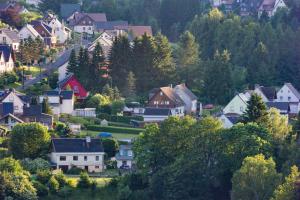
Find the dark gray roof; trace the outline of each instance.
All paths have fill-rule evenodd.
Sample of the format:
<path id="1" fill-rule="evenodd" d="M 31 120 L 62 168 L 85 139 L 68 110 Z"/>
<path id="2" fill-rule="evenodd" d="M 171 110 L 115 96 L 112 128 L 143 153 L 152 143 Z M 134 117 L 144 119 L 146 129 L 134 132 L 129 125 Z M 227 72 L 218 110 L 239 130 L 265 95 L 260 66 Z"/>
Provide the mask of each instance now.
<path id="1" fill-rule="evenodd" d="M 109 30 L 114 30 L 116 26 L 128 26 L 128 22 L 127 21 L 123 21 L 119 20 L 121 21 L 113 21 L 101 22 L 97 22 L 95 23 L 96 29 Z"/>
<path id="2" fill-rule="evenodd" d="M 290 102 L 267 102 L 266 104 L 268 108 L 275 108 L 279 110 L 284 110 L 288 111 L 290 110 L 289 103 Z"/>
<path id="3" fill-rule="evenodd" d="M 146 108 L 144 114 L 144 115 L 148 115 L 161 116 L 167 116 L 171 115 L 171 110 L 168 108 Z"/>
<path id="4" fill-rule="evenodd" d="M 23 116 L 38 116 L 42 114 L 42 106 L 40 105 L 32 105 L 28 106 L 24 106 L 23 109 Z"/>
<path id="5" fill-rule="evenodd" d="M 6 63 L 7 62 L 8 62 L 10 57 L 12 53 L 12 50 L 10 46 L 9 45 L 1 44 L 0 47 L 0 51 L 3 55 Z"/>
<path id="6" fill-rule="evenodd" d="M 87 143 L 85 138 L 54 138 L 56 139 L 52 139 L 52 143 L 53 151 L 59 153 L 73 153 L 96 152 L 104 152 L 102 143 L 100 139 L 94 139 L 96 138 L 91 139 L 89 143 Z"/>
<path id="7" fill-rule="evenodd" d="M 260 86 L 260 89 L 267 99 L 271 101 L 275 99 L 276 99 L 277 93 L 275 88 L 273 87 L 266 87 L 262 86 L 261 88 Z"/>
<path id="8" fill-rule="evenodd" d="M 226 116 L 229 121 L 233 124 L 235 124 L 239 122 L 240 118 L 241 117 L 233 116 Z"/>
<path id="9" fill-rule="evenodd" d="M 81 8 L 82 7 L 78 4 L 72 4 L 62 3 L 60 6 L 60 13 L 61 17 L 65 19 L 69 17 L 75 12 L 80 12 Z"/>
<path id="10" fill-rule="evenodd" d="M 67 90 L 60 91 L 56 90 L 52 90 L 50 91 L 46 91 L 45 95 L 48 96 L 60 96 L 64 99 L 72 99 L 73 97 L 73 93 L 75 92 Z"/>
<path id="11" fill-rule="evenodd" d="M 8 8 L 10 5 L 10 4 L 6 2 L 7 3 L 0 3 L 0 10 L 4 10 Z"/>

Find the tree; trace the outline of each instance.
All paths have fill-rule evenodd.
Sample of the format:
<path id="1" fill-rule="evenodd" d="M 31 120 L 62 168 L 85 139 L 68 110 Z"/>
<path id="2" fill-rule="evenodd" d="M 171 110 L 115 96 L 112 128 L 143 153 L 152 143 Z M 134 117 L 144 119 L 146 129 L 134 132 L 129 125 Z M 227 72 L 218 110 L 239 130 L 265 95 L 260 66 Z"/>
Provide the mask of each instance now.
<path id="1" fill-rule="evenodd" d="M 118 113 L 122 112 L 125 105 L 125 102 L 122 100 L 117 100 L 113 101 L 111 106 L 112 114 L 116 115 Z"/>
<path id="2" fill-rule="evenodd" d="M 226 50 L 225 50 L 221 53 L 218 52 L 220 51 L 216 51 L 215 55 L 213 60 L 207 62 L 206 65 L 204 72 L 204 85 L 203 83 L 205 94 L 209 102 L 219 103 L 220 104 L 224 104 L 228 102 L 232 96 L 233 92 L 234 92 L 234 88 L 232 76 L 232 70 L 233 66 L 230 62 L 230 53 Z M 227 91 L 226 94 L 225 94 L 221 91 Z"/>
<path id="3" fill-rule="evenodd" d="M 50 10 L 56 13 L 59 13 L 60 11 L 60 5 L 63 3 L 79 3 L 79 1 L 77 0 L 53 0 L 50 2 L 47 0 L 42 0 L 40 4 L 39 5 L 39 9 L 40 7 L 41 11 L 45 12 Z"/>
<path id="4" fill-rule="evenodd" d="M 101 69 L 100 69 L 103 65 L 105 60 L 103 50 L 100 44 L 101 43 L 97 43 L 93 52 L 92 59 L 91 63 L 88 66 L 88 88 L 89 88 L 94 91 L 99 92 L 104 85 L 106 81 L 105 82 L 102 78 Z M 88 56 L 88 51 L 86 50 L 85 54 L 87 54 L 85 57 L 89 57 Z"/>
<path id="5" fill-rule="evenodd" d="M 126 81 L 126 86 L 124 90 L 124 93 L 123 93 L 126 98 L 127 101 L 134 101 L 136 97 L 136 79 L 134 74 L 131 70 L 128 74 Z"/>
<path id="6" fill-rule="evenodd" d="M 89 57 L 87 51 L 87 50 L 82 47 L 81 47 L 79 51 L 78 58 L 77 57 L 78 67 L 78 71 L 80 71 L 80 73 L 78 73 L 78 77 L 77 77 L 81 83 L 85 86 L 87 86 L 90 77 L 89 70 L 89 66 L 90 62 Z"/>
<path id="7" fill-rule="evenodd" d="M 50 140 L 50 135 L 47 130 L 48 129 L 39 123 L 26 123 L 24 124 L 17 124 L 13 129 L 11 135 L 10 146 L 12 154 L 14 157 L 20 159 L 28 157 L 29 158 L 33 158 L 33 159 L 44 154 L 48 147 Z"/>
<path id="8" fill-rule="evenodd" d="M 102 138 L 102 142 L 106 155 L 107 153 L 108 158 L 114 157 L 118 149 L 118 142 L 114 139 L 104 138 L 103 140 Z"/>
<path id="9" fill-rule="evenodd" d="M 231 196 L 233 200 L 237 199 L 250 200 L 257 199 L 255 200 L 264 199 L 269 199 L 275 189 L 279 183 L 281 175 L 276 172 L 276 168 L 275 163 L 272 158 L 266 159 L 264 155 L 260 154 L 252 157 L 246 157 L 243 162 L 242 166 L 239 170 L 234 173 L 232 180 L 232 196 Z"/>
<path id="10" fill-rule="evenodd" d="M 300 172 L 299 172 L 297 167 L 296 166 L 292 166 L 291 168 L 291 172 L 285 179 L 284 183 L 283 183 L 277 187 L 275 191 L 274 190 L 273 198 L 270 199 L 272 200 L 293 200 L 297 199 L 297 189 L 298 191 L 297 184 L 298 179 L 299 181 Z"/>
<path id="11" fill-rule="evenodd" d="M 78 67 L 78 63 L 76 54 L 75 49 L 72 49 L 69 60 L 67 68 L 67 73 L 73 73 L 76 77 L 80 77 L 78 76 L 79 74 Z"/>
<path id="12" fill-rule="evenodd" d="M 199 54 L 200 56 L 199 49 L 199 45 L 196 43 L 195 38 L 188 30 L 182 34 L 179 41 L 178 48 L 176 54 L 176 59 L 179 70 L 181 81 L 186 81 L 184 82 L 190 83 L 190 76 L 191 76 L 193 72 L 193 68 L 199 64 Z"/>
<path id="13" fill-rule="evenodd" d="M 87 172 L 83 172 L 80 174 L 80 178 L 77 185 L 78 188 L 88 188 L 90 187 L 92 183 L 89 176 Z"/>
<path id="14" fill-rule="evenodd" d="M 43 113 L 52 115 L 53 113 L 49 104 L 48 99 L 49 98 L 44 98 L 42 102 L 42 111 Z"/>
<path id="15" fill-rule="evenodd" d="M 126 83 L 124 78 L 132 69 L 131 62 L 133 58 L 132 57 L 132 48 L 127 37 L 125 36 L 121 36 L 116 38 L 115 39 L 109 54 L 109 58 L 110 66 L 109 64 L 110 71 L 111 69 L 110 74 L 112 77 L 114 85 L 115 85 L 122 90 L 125 89 L 124 87 Z"/>
<path id="16" fill-rule="evenodd" d="M 10 157 L 2 159 L 0 161 L 0 172 L 2 172 L 6 171 L 6 172 L 18 174 L 23 173 L 23 169 L 22 166 L 21 166 L 19 161 L 14 159 Z"/>
<path id="17" fill-rule="evenodd" d="M 268 120 L 267 115 L 268 117 L 267 108 L 261 97 L 257 94 L 252 94 L 249 101 L 246 103 L 248 104 L 245 112 L 243 116 L 244 123 L 245 122 L 256 122 L 258 123 L 265 122 Z"/>

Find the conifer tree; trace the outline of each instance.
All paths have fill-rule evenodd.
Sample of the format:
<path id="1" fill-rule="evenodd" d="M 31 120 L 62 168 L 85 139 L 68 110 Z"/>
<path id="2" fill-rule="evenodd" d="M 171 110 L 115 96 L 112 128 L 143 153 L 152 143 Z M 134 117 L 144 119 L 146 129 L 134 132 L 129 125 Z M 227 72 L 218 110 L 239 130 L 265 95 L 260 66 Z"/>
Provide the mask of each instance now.
<path id="1" fill-rule="evenodd" d="M 101 69 L 100 69 L 103 64 L 105 60 L 103 50 L 100 44 L 101 43 L 97 43 L 93 52 L 91 63 L 87 66 L 89 66 L 88 70 L 89 76 L 89 83 L 88 85 L 90 89 L 96 91 L 100 91 L 100 90 L 105 83 L 106 82 L 101 76 L 103 75 Z M 87 54 L 87 51 L 86 52 Z"/>
<path id="2" fill-rule="evenodd" d="M 245 112 L 243 116 L 243 121 L 246 122 L 254 122 L 258 123 L 262 122 L 264 123 L 266 122 L 268 118 L 268 114 L 266 105 L 263 101 L 261 97 L 257 94 L 252 94 L 249 101 L 246 103 L 248 104 Z"/>
<path id="3" fill-rule="evenodd" d="M 45 97 L 42 102 L 42 112 L 46 114 L 53 114 L 49 104 L 48 101 L 47 97 L 46 99 Z"/>
<path id="4" fill-rule="evenodd" d="M 136 97 L 136 83 L 135 83 L 136 81 L 134 73 L 131 70 L 128 74 L 126 81 L 126 86 L 124 91 L 124 95 L 127 99 L 129 101 L 134 101 Z"/>
<path id="5" fill-rule="evenodd" d="M 67 68 L 67 73 L 72 73 L 77 77 L 79 77 L 78 69 L 78 65 L 75 49 L 72 49 L 69 60 Z"/>
<path id="6" fill-rule="evenodd" d="M 125 36 L 121 36 L 116 38 L 115 39 L 109 55 L 110 69 L 110 74 L 112 77 L 114 81 L 114 85 L 121 89 L 124 89 L 124 84 L 125 86 L 126 81 L 124 78 L 132 68 L 131 64 L 132 54 L 132 49 L 129 42 L 128 38 Z"/>

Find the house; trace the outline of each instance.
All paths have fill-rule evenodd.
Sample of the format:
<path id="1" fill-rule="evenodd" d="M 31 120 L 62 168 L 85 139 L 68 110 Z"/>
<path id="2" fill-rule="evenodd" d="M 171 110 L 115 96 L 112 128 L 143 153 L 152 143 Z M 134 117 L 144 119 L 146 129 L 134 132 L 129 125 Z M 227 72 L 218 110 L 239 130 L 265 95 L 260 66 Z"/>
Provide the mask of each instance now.
<path id="1" fill-rule="evenodd" d="M 53 114 L 58 116 L 61 114 L 72 114 L 74 109 L 74 95 L 73 91 L 63 90 L 52 90 L 50 91 L 46 91 L 46 93 L 42 96 L 40 98 L 40 103 L 42 103 L 44 99 L 47 99 Z"/>
<path id="2" fill-rule="evenodd" d="M 29 38 L 30 36 L 33 39 L 37 39 L 35 38 L 40 37 L 42 40 L 42 36 L 36 31 L 32 25 L 28 24 L 27 24 L 20 29 L 22 30 L 20 30 L 18 35 L 19 35 L 20 40 L 24 40 Z"/>
<path id="3" fill-rule="evenodd" d="M 290 114 L 298 114 L 299 110 L 300 94 L 296 88 L 290 83 L 285 83 L 281 89 L 277 92 L 277 98 L 276 102 L 288 102 L 290 107 Z"/>
<path id="4" fill-rule="evenodd" d="M 98 43 L 100 44 L 103 50 L 105 58 L 108 58 L 111 48 L 113 44 L 114 37 L 113 37 L 109 34 L 105 32 L 102 32 L 98 38 L 88 47 L 88 50 L 89 52 L 93 52 L 95 48 Z"/>
<path id="5" fill-rule="evenodd" d="M 240 118 L 240 115 L 236 114 L 223 114 L 217 118 L 222 122 L 224 128 L 230 128 L 235 125 L 235 124 L 239 122 Z"/>
<path id="6" fill-rule="evenodd" d="M 131 169 L 133 164 L 133 154 L 132 145 L 120 145 L 119 147 L 119 151 L 115 156 L 115 158 L 117 162 L 117 167 L 123 169 Z"/>
<path id="7" fill-rule="evenodd" d="M 25 123 L 22 120 L 10 113 L 8 114 L 7 114 L 0 118 L 0 125 L 5 127 L 10 131 L 12 130 L 14 126 L 20 123 Z"/>
<path id="8" fill-rule="evenodd" d="M 165 120 L 171 116 L 172 116 L 172 114 L 171 109 L 167 108 L 145 108 L 145 110 L 143 116 L 144 122 L 160 122 Z"/>
<path id="9" fill-rule="evenodd" d="M 245 111 L 247 107 L 247 102 L 249 99 L 245 94 L 241 93 L 239 93 L 227 104 L 223 110 L 223 113 L 226 114 L 235 114 L 242 115 Z"/>
<path id="10" fill-rule="evenodd" d="M 95 25 L 95 30 L 98 32 L 109 32 L 114 33 L 118 26 L 124 26 L 124 27 L 128 26 L 128 22 L 127 21 L 117 20 L 119 21 L 114 21 L 100 22 L 96 22 Z"/>
<path id="11" fill-rule="evenodd" d="M 77 100 L 82 100 L 87 98 L 89 94 L 89 93 L 82 85 L 77 79 L 74 75 L 75 74 L 70 73 L 62 80 L 58 82 L 59 89 L 62 90 L 71 89 L 74 93 L 75 96 Z"/>
<path id="12" fill-rule="evenodd" d="M 57 39 L 55 34 L 54 33 L 54 29 L 53 29 L 44 22 L 40 20 L 33 20 L 35 21 L 31 21 L 30 25 L 31 23 L 32 26 L 36 31 L 42 38 L 45 44 L 50 47 L 54 46 L 57 42 Z"/>
<path id="13" fill-rule="evenodd" d="M 73 116 L 82 117 L 96 117 L 96 108 L 85 108 L 83 109 L 75 109 L 72 114 Z"/>
<path id="14" fill-rule="evenodd" d="M 51 163 L 53 163 L 53 167 L 57 169 L 63 169 L 61 170 L 66 171 L 74 167 L 84 169 L 89 172 L 102 172 L 104 169 L 104 151 L 102 143 L 100 139 L 91 138 L 87 137 L 85 138 L 58 138 L 52 139 L 51 146 Z"/>
<path id="15" fill-rule="evenodd" d="M 131 103 L 127 103 L 124 108 L 123 110 L 123 114 L 126 115 L 130 116 L 135 115 L 143 115 L 143 114 L 145 110 L 145 109 L 140 103 L 136 102 L 129 102 Z"/>
<path id="16" fill-rule="evenodd" d="M 60 22 L 58 18 L 54 14 L 48 13 L 47 14 L 43 20 L 53 31 L 53 33 L 56 37 L 57 43 L 62 44 L 64 44 L 67 40 L 71 38 L 71 30 L 67 27 L 65 26 L 64 21 Z"/>
<path id="17" fill-rule="evenodd" d="M 63 4 L 60 4 L 60 16 L 65 20 L 67 20 L 72 14 L 76 12 L 80 12 L 81 11 L 81 7 L 80 4 L 65 3 L 61 3 Z"/>
<path id="18" fill-rule="evenodd" d="M 136 26 L 131 25 L 127 26 L 115 26 L 116 29 L 125 31 L 127 33 L 128 37 L 130 40 L 134 40 L 135 38 L 143 36 L 145 34 L 149 36 L 152 36 L 153 32 L 152 34 L 152 27 L 150 26 Z"/>
<path id="19" fill-rule="evenodd" d="M 185 113 L 185 103 L 175 91 L 172 87 L 162 87 L 155 91 L 155 92 L 149 100 L 148 105 L 146 106 L 153 108 L 165 108 L 170 109 L 171 113 L 172 116 L 176 116 L 183 117 Z"/>
<path id="20" fill-rule="evenodd" d="M 272 17 L 276 12 L 279 8 L 286 8 L 287 6 L 285 2 L 283 1 L 285 0 L 263 0 L 261 4 L 258 9 L 258 14 L 259 18 L 265 11 L 266 13 L 269 17 Z"/>
<path id="21" fill-rule="evenodd" d="M 17 31 L 9 28 L 1 28 L 0 31 L 0 44 L 6 44 L 11 46 L 14 51 L 18 51 L 19 50 L 20 40 L 19 36 Z"/>
<path id="22" fill-rule="evenodd" d="M 23 105 L 27 103 L 27 101 L 25 99 L 25 95 L 22 94 L 12 89 L 10 90 L 6 90 L 0 93 L 0 103 L 13 103 L 13 114 L 18 115 L 22 115 L 23 113 Z"/>
<path id="23" fill-rule="evenodd" d="M 68 24 L 73 28 L 75 32 L 82 33 L 92 34 L 95 32 L 96 28 L 95 29 L 95 24 L 101 22 L 105 22 L 107 21 L 106 16 L 106 14 L 102 13 L 84 13 L 76 12 L 70 16 L 67 20 Z"/>
<path id="24" fill-rule="evenodd" d="M 254 93 L 259 94 L 257 95 L 261 96 L 261 97 L 264 102 L 272 102 L 276 100 L 277 98 L 277 92 L 275 88 L 273 87 L 266 87 L 258 85 L 255 85 Z"/>
<path id="25" fill-rule="evenodd" d="M 13 102 L 3 102 L 5 103 L 0 103 L 0 117 L 3 116 L 7 115 L 8 114 L 14 114 L 14 106 Z"/>
<path id="26" fill-rule="evenodd" d="M 281 115 L 288 115 L 290 112 L 290 104 L 287 102 L 267 102 L 266 104 L 269 109 L 271 108 L 275 108 L 279 110 Z"/>
<path id="27" fill-rule="evenodd" d="M 42 108 L 41 104 L 35 105 L 33 105 L 25 104 L 23 108 L 24 112 L 23 113 L 20 117 L 23 121 L 27 123 L 34 122 L 38 122 L 42 124 L 50 129 L 52 129 L 53 125 L 53 116 L 48 114 L 42 113 Z"/>
<path id="28" fill-rule="evenodd" d="M 11 46 L 7 44 L 0 44 L 0 74 L 5 72 L 9 72 L 13 71 L 15 64 L 15 55 L 13 50 Z"/>
<path id="29" fill-rule="evenodd" d="M 177 95 L 182 99 L 185 105 L 185 113 L 188 114 L 196 114 L 197 110 L 197 100 L 198 98 L 188 89 L 184 83 L 179 85 L 178 85 L 174 87 L 174 90 Z"/>

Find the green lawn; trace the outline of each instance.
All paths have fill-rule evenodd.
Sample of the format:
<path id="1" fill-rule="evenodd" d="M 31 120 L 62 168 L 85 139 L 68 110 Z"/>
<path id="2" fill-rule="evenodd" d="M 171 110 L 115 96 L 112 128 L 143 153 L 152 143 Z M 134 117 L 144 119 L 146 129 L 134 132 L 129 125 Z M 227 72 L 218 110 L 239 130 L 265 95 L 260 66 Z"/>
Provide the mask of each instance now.
<path id="1" fill-rule="evenodd" d="M 35 76 L 39 75 L 40 71 L 40 67 L 36 66 L 31 66 L 29 67 L 25 66 L 21 66 L 24 68 L 25 74 L 30 74 L 34 77 L 37 77 Z M 42 67 L 41 69 L 42 73 L 44 70 Z"/>
<path id="2" fill-rule="evenodd" d="M 116 133 L 112 133 L 113 137 L 117 139 L 117 140 L 120 139 L 132 139 L 138 136 L 137 134 L 132 134 Z M 96 136 L 100 133 L 99 131 L 95 131 L 83 130 L 81 133 L 82 136 L 88 135 L 92 136 Z"/>

